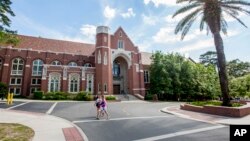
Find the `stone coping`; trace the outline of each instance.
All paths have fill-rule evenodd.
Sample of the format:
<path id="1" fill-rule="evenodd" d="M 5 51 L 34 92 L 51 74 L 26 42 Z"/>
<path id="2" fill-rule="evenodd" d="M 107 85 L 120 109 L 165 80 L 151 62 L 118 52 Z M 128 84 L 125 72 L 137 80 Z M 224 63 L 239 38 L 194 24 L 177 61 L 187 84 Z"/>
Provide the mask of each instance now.
<path id="1" fill-rule="evenodd" d="M 250 114 L 250 103 L 247 103 L 247 104 L 240 107 L 231 107 L 215 106 L 209 106 L 211 105 L 203 106 L 196 106 L 188 104 L 181 104 L 180 107 L 181 109 L 185 110 L 198 112 L 210 114 L 223 116 L 232 117 L 242 117 L 247 115 Z"/>

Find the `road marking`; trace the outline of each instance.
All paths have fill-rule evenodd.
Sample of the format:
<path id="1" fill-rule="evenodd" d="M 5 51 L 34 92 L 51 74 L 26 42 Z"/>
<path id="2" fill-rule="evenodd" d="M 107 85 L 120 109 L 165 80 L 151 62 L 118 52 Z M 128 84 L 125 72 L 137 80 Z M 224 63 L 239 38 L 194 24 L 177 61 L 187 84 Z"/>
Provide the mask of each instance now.
<path id="1" fill-rule="evenodd" d="M 26 102 L 24 103 L 18 104 L 18 105 L 7 108 L 6 110 L 9 110 L 23 105 L 30 103 L 31 102 Z"/>
<path id="2" fill-rule="evenodd" d="M 152 116 L 150 117 L 133 117 L 119 118 L 113 118 L 108 120 L 112 121 L 126 120 L 135 119 L 143 119 L 158 118 L 165 118 L 169 116 Z M 107 120 L 80 120 L 78 121 L 73 121 L 73 123 L 83 123 L 92 122 L 107 121 Z"/>
<path id="3" fill-rule="evenodd" d="M 58 102 L 55 102 L 46 113 L 47 114 L 51 114 Z"/>
<path id="4" fill-rule="evenodd" d="M 190 134 L 201 132 L 212 130 L 222 128 L 227 126 L 219 125 L 217 126 L 208 127 L 196 129 L 186 131 L 182 131 L 168 134 L 158 136 L 146 138 L 137 140 L 133 140 L 136 141 L 152 141 L 165 139 L 174 137 L 179 136 Z"/>

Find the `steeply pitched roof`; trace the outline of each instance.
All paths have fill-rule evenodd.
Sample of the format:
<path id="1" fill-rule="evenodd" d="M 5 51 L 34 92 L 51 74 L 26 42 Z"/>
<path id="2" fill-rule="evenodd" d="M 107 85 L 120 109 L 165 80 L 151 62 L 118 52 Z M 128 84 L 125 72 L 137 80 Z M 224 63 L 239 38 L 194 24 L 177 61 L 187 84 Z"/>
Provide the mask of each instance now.
<path id="1" fill-rule="evenodd" d="M 32 50 L 38 50 L 48 52 L 60 52 L 74 54 L 84 55 L 89 56 L 93 54 L 95 50 L 95 45 L 93 44 L 89 44 L 76 42 L 59 40 L 43 38 L 39 37 L 34 37 L 22 35 L 18 35 L 20 42 L 16 47 L 17 48 L 22 48 L 27 49 L 32 48 Z"/>
<path id="2" fill-rule="evenodd" d="M 152 61 L 151 59 L 152 53 L 145 52 L 141 52 L 141 56 L 142 64 L 145 65 L 150 65 Z"/>

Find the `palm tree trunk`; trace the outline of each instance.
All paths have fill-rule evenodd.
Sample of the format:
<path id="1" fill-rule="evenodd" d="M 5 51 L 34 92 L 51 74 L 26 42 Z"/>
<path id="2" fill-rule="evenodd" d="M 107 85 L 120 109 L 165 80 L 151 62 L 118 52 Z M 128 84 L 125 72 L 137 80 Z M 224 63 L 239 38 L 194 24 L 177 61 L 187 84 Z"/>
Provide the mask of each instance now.
<path id="1" fill-rule="evenodd" d="M 223 41 L 221 36 L 219 32 L 216 32 L 212 35 L 214 35 L 214 41 L 217 53 L 217 58 L 218 62 L 217 67 L 218 67 L 219 77 L 221 89 L 223 100 L 223 106 L 230 106 L 229 87 L 228 89 L 228 80 L 226 68 L 226 61 L 224 51 Z"/>

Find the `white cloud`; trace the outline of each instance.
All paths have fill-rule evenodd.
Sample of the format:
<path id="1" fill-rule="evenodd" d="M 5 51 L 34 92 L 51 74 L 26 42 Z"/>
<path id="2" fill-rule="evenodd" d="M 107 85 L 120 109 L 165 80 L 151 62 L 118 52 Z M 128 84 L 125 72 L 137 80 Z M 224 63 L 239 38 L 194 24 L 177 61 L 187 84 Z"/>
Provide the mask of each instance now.
<path id="1" fill-rule="evenodd" d="M 83 25 L 82 25 L 81 29 L 80 27 L 81 32 L 88 41 L 94 42 L 95 37 L 96 33 L 96 26 L 87 24 Z"/>
<path id="2" fill-rule="evenodd" d="M 158 7 L 160 5 L 173 6 L 177 6 L 176 1 L 177 0 L 144 0 L 144 4 L 147 5 L 150 3 L 153 3 L 155 7 Z"/>
<path id="3" fill-rule="evenodd" d="M 116 13 L 116 9 L 111 8 L 108 6 L 107 5 L 104 9 L 104 13 L 103 13 L 105 18 L 109 19 L 113 19 L 115 17 Z"/>
<path id="4" fill-rule="evenodd" d="M 185 45 L 185 46 L 180 48 L 180 49 L 177 50 L 177 52 L 183 53 L 187 53 L 193 51 L 195 51 L 208 48 L 214 47 L 214 43 L 213 39 L 208 39 L 206 40 L 200 40 L 192 44 Z"/>
<path id="5" fill-rule="evenodd" d="M 133 10 L 133 8 L 129 8 L 126 13 L 121 13 L 121 15 L 124 19 L 125 18 L 135 17 L 136 15 Z"/>
<path id="6" fill-rule="evenodd" d="M 144 23 L 150 25 L 155 25 L 157 21 L 157 17 L 149 16 L 145 16 L 147 15 L 142 14 L 142 18 Z"/>

